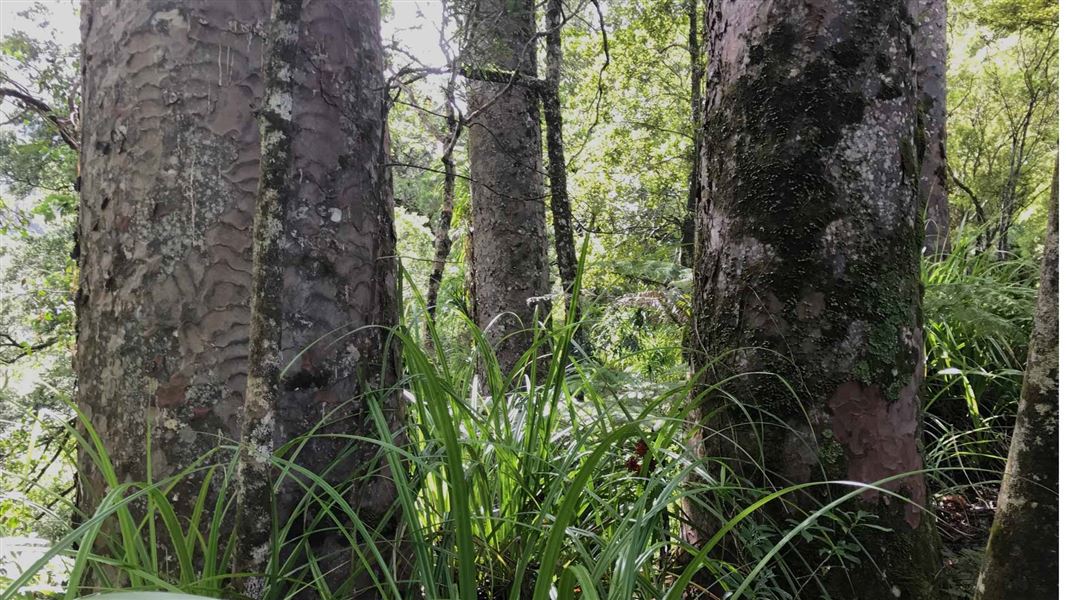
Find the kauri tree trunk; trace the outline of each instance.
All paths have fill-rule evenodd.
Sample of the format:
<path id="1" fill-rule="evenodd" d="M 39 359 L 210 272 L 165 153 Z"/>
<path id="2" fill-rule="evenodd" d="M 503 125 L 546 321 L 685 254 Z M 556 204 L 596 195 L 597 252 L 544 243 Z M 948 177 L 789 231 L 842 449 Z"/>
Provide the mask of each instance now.
<path id="1" fill-rule="evenodd" d="M 925 209 L 925 225 L 924 252 L 931 257 L 940 257 L 950 252 L 950 228 L 947 185 L 946 136 L 947 115 L 946 110 L 947 29 L 947 0 L 918 0 L 918 27 L 914 42 L 918 92 L 919 118 L 921 138 L 919 149 L 921 156 L 919 199 Z"/>
<path id="2" fill-rule="evenodd" d="M 470 55 L 475 69 L 505 74 L 501 81 L 475 80 L 470 81 L 468 141 L 471 183 L 474 310 L 478 325 L 485 329 L 489 340 L 497 347 L 497 358 L 506 373 L 529 347 L 535 312 L 546 317 L 543 299 L 550 291 L 541 151 L 540 117 L 538 91 L 524 80 L 536 77 L 535 7 L 532 0 L 481 0 L 473 16 Z"/>
<path id="3" fill-rule="evenodd" d="M 913 6 L 910 0 L 772 0 L 764 2 L 707 2 L 708 67 L 703 139 L 715 142 L 703 146 L 703 189 L 696 216 L 693 361 L 704 385 L 755 370 L 773 372 L 785 379 L 752 375 L 733 380 L 705 400 L 705 415 L 718 411 L 714 425 L 733 425 L 705 438 L 706 455 L 730 457 L 755 482 L 775 486 L 826 478 L 873 483 L 900 474 L 913 473 L 881 484 L 906 500 L 869 489 L 845 507 L 870 513 L 886 531 L 862 527 L 852 530 L 867 552 L 846 569 L 835 563 L 815 576 L 833 599 L 939 599 L 932 580 L 939 561 L 933 519 L 924 511 L 927 500 L 919 447 L 919 397 L 924 371 L 919 264 L 924 225 L 918 194 L 917 108 L 912 55 Z M 697 542 L 707 539 L 714 522 L 693 513 Z M 738 456 L 737 447 L 763 459 L 765 472 Z M 848 489 L 829 486 L 813 499 L 817 504 Z M 822 597 L 813 582 L 799 597 Z M 747 404 L 747 417 L 733 401 Z M 736 447 L 721 436 L 736 437 Z"/>
<path id="4" fill-rule="evenodd" d="M 79 217 L 80 277 L 77 299 L 76 399 L 102 440 L 121 480 L 144 481 L 150 472 L 156 480 L 172 475 L 218 444 L 238 439 L 247 365 L 252 275 L 251 232 L 258 174 L 259 142 L 253 110 L 261 98 L 261 29 L 269 18 L 267 1 L 121 2 L 117 0 L 85 0 L 82 4 L 83 74 L 82 185 Z M 79 458 L 80 508 L 91 513 L 107 490 L 102 475 L 85 452 Z M 177 487 L 171 498 L 179 514 L 187 515 L 196 498 L 197 481 Z M 146 433 L 151 435 L 150 462 L 147 456 Z"/>
<path id="5" fill-rule="evenodd" d="M 376 387 L 392 383 L 397 369 L 395 353 L 385 347 L 386 328 L 397 323 L 395 246 L 390 181 L 384 168 L 386 142 L 379 8 L 376 0 L 316 0 L 299 9 L 299 1 L 280 0 L 264 91 L 263 40 L 271 21 L 270 2 L 125 2 L 96 0 L 83 3 L 84 68 L 83 191 L 79 230 L 82 247 L 77 356 L 78 401 L 104 440 L 121 480 L 145 479 L 145 428 L 152 433 L 151 466 L 154 479 L 173 474 L 219 443 L 240 438 L 245 402 L 249 408 L 243 439 L 251 444 L 241 467 L 241 545 L 245 567 L 261 566 L 272 504 L 284 524 L 304 493 L 294 483 L 270 489 L 278 471 L 269 469 L 266 454 L 328 420 L 319 432 L 376 435 L 366 408 Z M 393 505 L 393 487 L 370 447 L 344 448 L 345 443 L 317 436 L 292 460 L 336 483 L 370 472 L 349 497 L 368 523 Z M 91 511 L 105 490 L 101 474 L 83 456 L 78 469 L 85 485 L 82 506 Z M 179 517 L 190 515 L 199 481 L 188 481 L 172 495 Z M 310 545 L 320 556 L 344 546 L 342 535 L 315 534 Z M 385 393 L 379 399 L 393 427 L 400 423 L 399 398 Z M 290 531 L 294 537 L 317 511 L 309 510 Z M 263 133 L 262 147 L 256 128 L 258 110 Z"/>
<path id="6" fill-rule="evenodd" d="M 400 425 L 399 396 L 380 390 L 394 384 L 397 371 L 395 351 L 385 346 L 389 328 L 397 323 L 396 271 L 391 182 L 385 170 L 386 138 L 383 62 L 377 0 L 316 0 L 299 9 L 300 0 L 277 0 L 274 36 L 270 44 L 265 97 L 260 113 L 262 152 L 259 201 L 254 228 L 250 375 L 246 394 L 245 451 L 240 482 L 244 500 L 237 556 L 242 571 L 263 572 L 269 541 L 271 499 L 281 524 L 289 520 L 306 492 L 294 481 L 285 482 L 271 494 L 270 487 L 278 472 L 265 459 L 270 452 L 315 428 L 315 434 L 294 459 L 341 490 L 352 477 L 360 478 L 348 497 L 364 522 L 374 525 L 394 504 L 394 488 L 374 445 L 352 445 L 329 434 L 346 434 L 376 437 L 369 405 L 380 401 L 394 430 Z M 311 522 L 323 509 L 314 507 L 298 518 L 289 536 L 319 530 L 307 540 L 322 569 L 341 580 L 352 571 L 342 558 L 324 558 L 341 553 L 348 543 L 333 521 Z"/>
<path id="7" fill-rule="evenodd" d="M 985 563 L 977 582 L 975 600 L 988 600 L 1012 598 L 1038 600 L 1058 598 L 1058 460 L 1059 418 L 1058 325 L 1058 171 L 1056 167 L 1049 207 L 1049 220 L 1040 286 L 1029 345 L 1029 352 L 1015 427 L 986 553 Z"/>

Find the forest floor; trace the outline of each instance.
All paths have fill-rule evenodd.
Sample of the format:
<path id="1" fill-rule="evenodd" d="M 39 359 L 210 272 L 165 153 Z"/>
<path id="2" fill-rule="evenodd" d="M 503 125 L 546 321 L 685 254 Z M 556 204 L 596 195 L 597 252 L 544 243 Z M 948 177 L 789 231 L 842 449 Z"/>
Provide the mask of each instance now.
<path id="1" fill-rule="evenodd" d="M 943 570 L 942 577 L 946 598 L 972 598 L 994 514 L 995 490 L 985 492 L 983 488 L 966 489 L 963 493 L 945 494 L 937 499 L 935 507 L 942 544 Z"/>

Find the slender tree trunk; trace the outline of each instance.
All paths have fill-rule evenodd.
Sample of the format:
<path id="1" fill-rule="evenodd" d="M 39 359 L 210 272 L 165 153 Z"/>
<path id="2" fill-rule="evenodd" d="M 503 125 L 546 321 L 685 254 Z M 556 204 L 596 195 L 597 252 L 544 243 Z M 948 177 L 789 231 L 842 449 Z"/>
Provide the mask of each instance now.
<path id="1" fill-rule="evenodd" d="M 686 0 L 686 10 L 688 21 L 688 49 L 690 57 L 690 98 L 693 144 L 686 210 L 683 220 L 681 258 L 682 266 L 692 267 L 695 241 L 695 214 L 701 191 L 701 149 L 702 143 L 701 84 L 703 71 L 702 48 L 700 42 L 698 0 Z"/>
<path id="2" fill-rule="evenodd" d="M 476 320 L 496 347 L 498 359 L 505 372 L 511 370 L 531 343 L 535 313 L 545 314 L 546 303 L 540 300 L 550 293 L 541 150 L 540 120 L 537 90 L 518 79 L 536 77 L 535 7 L 532 0 L 481 0 L 474 15 L 471 55 L 475 67 L 509 74 L 507 82 L 471 81 L 469 93 L 470 119 L 468 133 L 471 180 L 472 222 L 472 259 L 474 263 L 474 309 Z"/>
<path id="3" fill-rule="evenodd" d="M 446 0 L 442 0 L 442 21 L 439 32 L 439 47 L 448 59 L 450 74 L 445 89 L 445 130 L 441 140 L 442 148 L 441 161 L 444 167 L 444 175 L 442 199 L 434 241 L 434 259 L 427 289 L 427 311 L 430 320 L 434 319 L 437 313 L 438 298 L 448 258 L 452 247 L 451 226 L 454 208 L 456 177 L 456 167 L 454 157 L 454 151 L 462 133 L 463 121 L 456 109 L 456 90 L 458 61 L 453 56 L 446 34 L 451 20 Z M 429 327 L 433 324 L 427 322 L 426 337 L 427 343 L 432 343 Z"/>
<path id="4" fill-rule="evenodd" d="M 918 0 L 918 29 L 915 38 L 915 58 L 918 86 L 919 119 L 922 135 L 919 198 L 925 209 L 925 232 L 924 253 L 930 256 L 941 257 L 950 252 L 950 225 L 948 205 L 946 155 L 946 120 L 947 14 L 946 0 Z"/>
<path id="5" fill-rule="evenodd" d="M 924 369 L 919 274 L 922 224 L 918 190 L 916 94 L 910 49 L 914 15 L 909 0 L 822 1 L 774 0 L 762 3 L 708 3 L 708 73 L 704 136 L 716 143 L 703 146 L 704 192 L 696 216 L 693 361 L 704 385 L 754 371 L 773 372 L 784 379 L 749 374 L 710 392 L 704 414 L 720 409 L 715 425 L 726 427 L 705 437 L 708 456 L 726 456 L 753 481 L 774 486 L 832 478 L 871 483 L 921 469 L 919 399 Z M 867 552 L 855 566 L 829 565 L 815 576 L 833 599 L 939 599 L 932 580 L 939 563 L 933 519 L 926 513 L 926 485 L 922 474 L 912 474 L 881 484 L 904 499 L 870 490 L 845 506 L 871 514 L 886 531 L 860 527 L 852 531 Z M 811 507 L 847 490 L 828 485 L 810 499 L 792 498 Z M 697 541 L 708 540 L 710 518 L 696 514 Z M 813 582 L 798 597 L 822 597 Z M 764 471 L 740 456 L 760 457 Z M 782 505 L 765 515 L 787 516 Z"/>
<path id="6" fill-rule="evenodd" d="M 85 0 L 82 4 L 83 73 L 82 184 L 79 222 L 80 262 L 76 359 L 77 402 L 101 438 L 120 481 L 144 481 L 150 472 L 155 481 L 173 475 L 218 444 L 241 437 L 240 420 L 247 369 L 252 260 L 251 237 L 259 154 L 258 134 L 252 108 L 258 105 L 262 90 L 259 27 L 269 19 L 268 2 L 120 2 L 116 0 Z M 108 488 L 103 476 L 85 452 L 79 457 L 80 509 L 91 514 Z M 171 499 L 179 515 L 190 515 L 200 481 L 192 477 L 174 490 Z M 151 435 L 150 457 L 145 434 Z"/>
<path id="7" fill-rule="evenodd" d="M 439 292 L 445 269 L 452 245 L 451 232 L 455 196 L 456 170 L 454 158 L 454 149 L 461 134 L 461 125 L 455 111 L 454 78 L 449 81 L 446 90 L 446 137 L 443 141 L 443 149 L 441 160 L 444 167 L 444 175 L 442 199 L 434 241 L 434 260 L 428 283 L 427 297 L 427 310 L 431 319 L 436 316 Z"/>
<path id="8" fill-rule="evenodd" d="M 976 600 L 1019 598 L 1038 600 L 1058 598 L 1058 440 L 1059 436 L 1058 329 L 1058 170 L 1056 166 L 1049 206 L 1049 218 L 1042 274 L 1025 374 L 1014 432 L 987 549 L 985 563 L 977 583 Z"/>
<path id="9" fill-rule="evenodd" d="M 1000 194 L 1000 212 L 996 235 L 997 255 L 1001 260 L 1007 258 L 1011 251 L 1010 229 L 1013 224 L 1016 210 L 1017 189 L 1021 175 L 1021 170 L 1026 158 L 1026 148 L 1028 140 L 1028 131 L 1038 100 L 1036 96 L 1031 96 L 1027 105 L 1027 109 L 1019 127 L 1011 135 L 1012 139 L 1008 177 Z"/>
<path id="10" fill-rule="evenodd" d="M 577 274 L 578 265 L 573 232 L 571 205 L 567 188 L 567 176 L 563 137 L 563 123 L 559 93 L 563 56 L 561 41 L 561 31 L 563 24 L 563 11 L 562 0 L 548 0 L 545 13 L 546 43 L 546 75 L 542 97 L 543 101 L 548 155 L 551 202 L 557 264 L 566 304 L 569 310 L 570 297 Z"/>

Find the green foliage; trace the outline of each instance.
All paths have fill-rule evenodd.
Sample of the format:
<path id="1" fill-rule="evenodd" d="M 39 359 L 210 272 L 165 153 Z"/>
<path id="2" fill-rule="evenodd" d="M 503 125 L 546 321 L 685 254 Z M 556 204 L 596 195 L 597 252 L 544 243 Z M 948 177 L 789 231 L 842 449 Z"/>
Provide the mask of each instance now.
<path id="1" fill-rule="evenodd" d="M 631 291 L 649 289 L 647 285 L 610 271 L 611 261 L 654 261 L 677 262 L 686 203 L 694 130 L 690 115 L 689 78 L 690 70 L 684 2 L 676 0 L 657 0 L 650 2 L 612 2 L 604 14 L 603 26 L 609 38 L 611 64 L 600 73 L 605 60 L 598 14 L 588 6 L 563 42 L 567 58 L 561 90 L 566 128 L 563 139 L 571 150 L 571 191 L 577 223 L 595 236 L 585 285 L 595 296 L 621 283 Z"/>
<path id="2" fill-rule="evenodd" d="M 998 259 L 992 251 L 976 249 L 975 238 L 956 238 L 952 253 L 940 261 L 927 261 L 923 264 L 924 304 L 931 393 L 929 403 L 936 409 L 957 398 L 965 400 L 965 405 L 951 407 L 970 414 L 976 425 L 981 417 L 996 414 L 1012 414 L 1020 389 L 1020 380 L 1026 357 L 1026 347 L 1031 329 L 1039 264 L 1033 256 Z"/>
<path id="3" fill-rule="evenodd" d="M 50 220 L 56 216 L 72 217 L 76 206 L 75 184 L 77 156 L 63 140 L 55 126 L 23 102 L 9 97 L 0 101 L 0 111 L 6 123 L 0 134 L 0 233 L 25 230 L 32 215 L 45 216 Z M 78 78 L 79 46 L 64 46 L 55 41 L 58 37 L 45 18 L 51 8 L 41 3 L 36 3 L 19 14 L 26 23 L 38 23 L 38 31 L 9 30 L 0 41 L 0 87 L 13 88 L 49 106 L 58 118 L 70 123 L 79 91 Z"/>
<path id="4" fill-rule="evenodd" d="M 4 125 L 0 132 L 0 278 L 0 461 L 0 536 L 34 539 L 41 534 L 50 539 L 69 525 L 74 446 L 61 424 L 70 416 L 61 398 L 74 390 L 69 358 L 73 347 L 74 301 L 77 268 L 71 256 L 74 223 L 78 199 L 74 189 L 77 157 L 52 124 L 21 102 L 7 98 L 0 103 Z M 63 46 L 45 17 L 57 8 L 36 3 L 20 13 L 27 30 L 7 30 L 0 42 L 0 87 L 16 89 L 53 107 L 60 116 L 69 115 L 77 95 L 78 46 Z"/>
<path id="5" fill-rule="evenodd" d="M 926 461 L 933 475 L 935 490 L 981 497 L 994 497 L 1007 452 L 1020 392 L 1039 276 L 1037 256 L 998 258 L 993 250 L 980 250 L 973 234 L 955 240 L 952 253 L 941 261 L 925 260 L 923 270 L 927 368 Z"/>
<path id="6" fill-rule="evenodd" d="M 70 519 L 69 503 L 59 500 L 72 494 L 74 446 L 61 424 L 69 413 L 61 398 L 74 390 L 70 356 L 74 338 L 74 293 L 76 274 L 74 262 L 69 256 L 70 234 L 68 227 L 53 227 L 40 234 L 28 234 L 0 249 L 0 292 L 6 301 L 0 303 L 0 462 L 6 466 L 0 472 L 0 536 L 54 536 Z"/>
<path id="7" fill-rule="evenodd" d="M 71 223 L 67 220 L 62 227 L 52 227 L 39 234 L 31 235 L 10 243 L 0 250 L 0 279 L 8 301 L 0 309 L 0 332 L 12 333 L 26 329 L 38 338 L 60 337 L 69 342 L 73 331 L 74 310 L 73 301 L 76 288 L 76 262 L 69 256 L 72 239 Z"/>
<path id="8" fill-rule="evenodd" d="M 1030 253 L 1041 238 L 1047 216 L 1044 208 L 1057 151 L 1058 131 L 1058 31 L 1044 20 L 1058 14 L 1056 5 L 1042 0 L 960 0 L 953 4 L 949 32 L 950 56 L 948 73 L 949 109 L 947 148 L 954 222 L 988 227 L 980 241 L 985 247 L 1001 234 L 995 226 L 1005 214 L 1009 226 L 1007 248 L 1022 254 Z"/>
<path id="9" fill-rule="evenodd" d="M 1021 31 L 1039 29 L 1055 29 L 1058 24 L 1058 13 L 1059 3 L 1054 0 L 975 0 L 972 17 L 979 23 L 1002 34 L 1015 33 Z"/>

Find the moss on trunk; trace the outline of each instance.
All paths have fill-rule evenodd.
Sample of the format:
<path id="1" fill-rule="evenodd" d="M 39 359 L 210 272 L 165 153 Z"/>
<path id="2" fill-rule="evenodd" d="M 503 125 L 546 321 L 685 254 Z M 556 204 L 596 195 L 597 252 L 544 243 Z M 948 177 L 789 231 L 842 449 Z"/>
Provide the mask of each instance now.
<path id="1" fill-rule="evenodd" d="M 757 6 L 747 3 L 708 6 L 709 62 L 703 150 L 704 188 L 697 212 L 694 367 L 710 366 L 703 378 L 709 383 L 742 373 L 767 370 L 783 377 L 745 376 L 724 388 L 738 400 L 766 413 L 760 427 L 745 426 L 746 418 L 723 394 L 711 396 L 707 409 L 726 407 L 713 425 L 735 425 L 737 444 L 709 435 L 706 450 L 709 455 L 738 456 L 737 446 L 765 459 L 765 472 L 742 460 L 734 461 L 743 472 L 769 486 L 837 478 L 870 483 L 922 468 L 918 436 L 919 394 L 924 368 L 920 302 L 919 263 L 923 225 L 917 192 L 916 99 L 913 75 L 912 16 L 905 1 L 831 0 L 804 3 L 781 0 Z M 910 502 L 869 490 L 848 508 L 874 514 L 889 533 L 861 527 L 854 532 L 866 549 L 860 566 L 832 567 L 818 577 L 833 598 L 935 599 L 936 537 L 926 506 L 925 481 L 918 473 L 882 484 Z M 843 491 L 839 486 L 799 501 L 809 507 Z M 803 594 L 819 597 L 813 588 Z"/>

